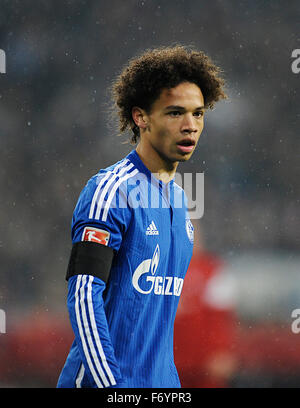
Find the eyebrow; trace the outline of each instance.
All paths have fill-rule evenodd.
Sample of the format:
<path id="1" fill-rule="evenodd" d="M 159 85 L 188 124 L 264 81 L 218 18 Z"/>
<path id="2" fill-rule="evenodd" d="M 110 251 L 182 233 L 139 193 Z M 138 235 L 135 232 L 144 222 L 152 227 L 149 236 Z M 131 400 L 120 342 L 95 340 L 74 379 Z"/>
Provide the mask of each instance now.
<path id="1" fill-rule="evenodd" d="M 185 108 L 181 106 L 173 105 L 169 105 L 171 106 L 168 106 L 164 109 L 167 110 L 185 110 Z M 201 106 L 196 108 L 193 110 L 198 110 L 205 109 L 205 106 Z"/>

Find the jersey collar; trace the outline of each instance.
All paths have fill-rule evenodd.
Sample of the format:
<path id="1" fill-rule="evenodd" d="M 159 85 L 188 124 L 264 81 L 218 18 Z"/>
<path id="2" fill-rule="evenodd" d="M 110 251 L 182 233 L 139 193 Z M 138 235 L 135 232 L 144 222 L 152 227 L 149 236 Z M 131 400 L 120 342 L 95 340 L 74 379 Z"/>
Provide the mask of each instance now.
<path id="1" fill-rule="evenodd" d="M 160 180 L 157 179 L 145 165 L 142 161 L 135 149 L 128 154 L 126 158 L 132 162 L 135 165 L 137 169 L 143 173 L 151 180 L 151 177 L 157 180 L 162 187 L 165 186 L 169 186 L 169 187 L 173 186 L 174 180 L 172 179 L 169 183 L 165 183 Z"/>

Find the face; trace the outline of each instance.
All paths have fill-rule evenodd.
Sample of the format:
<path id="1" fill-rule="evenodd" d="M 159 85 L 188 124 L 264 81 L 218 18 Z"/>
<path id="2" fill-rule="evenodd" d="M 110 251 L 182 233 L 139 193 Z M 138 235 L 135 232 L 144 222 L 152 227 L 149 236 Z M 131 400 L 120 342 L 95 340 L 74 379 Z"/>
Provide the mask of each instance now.
<path id="1" fill-rule="evenodd" d="M 153 156 L 157 155 L 164 161 L 169 163 L 186 161 L 190 158 L 195 149 L 204 125 L 204 98 L 200 89 L 195 83 L 184 82 L 173 88 L 163 90 L 159 97 L 152 106 L 150 114 L 145 113 L 143 118 L 145 125 L 141 130 L 141 143 L 147 147 L 149 155 Z"/>

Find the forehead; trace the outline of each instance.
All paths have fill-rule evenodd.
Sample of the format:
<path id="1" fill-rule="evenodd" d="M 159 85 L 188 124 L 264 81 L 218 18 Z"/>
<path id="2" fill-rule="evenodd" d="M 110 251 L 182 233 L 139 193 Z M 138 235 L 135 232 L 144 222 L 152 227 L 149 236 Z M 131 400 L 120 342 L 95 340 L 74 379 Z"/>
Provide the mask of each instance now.
<path id="1" fill-rule="evenodd" d="M 188 82 L 183 82 L 173 88 L 167 89 L 163 89 L 160 95 L 153 105 L 153 108 L 164 108 L 168 106 L 178 106 L 194 108 L 204 106 L 204 98 L 201 90 L 196 84 Z"/>

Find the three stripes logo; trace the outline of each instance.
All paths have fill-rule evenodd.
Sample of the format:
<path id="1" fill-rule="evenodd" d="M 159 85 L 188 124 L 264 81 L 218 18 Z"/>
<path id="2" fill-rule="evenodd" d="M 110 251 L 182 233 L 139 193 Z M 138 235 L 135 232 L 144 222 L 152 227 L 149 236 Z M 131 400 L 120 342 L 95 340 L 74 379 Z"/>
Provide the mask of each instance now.
<path id="1" fill-rule="evenodd" d="M 93 219 L 97 220 L 106 221 L 108 216 L 108 212 L 110 208 L 114 208 L 115 204 L 114 200 L 118 189 L 122 183 L 135 176 L 139 171 L 133 167 L 135 166 L 132 163 L 128 164 L 128 159 L 123 159 L 112 171 L 108 171 L 106 175 L 101 179 L 95 191 L 90 208 L 89 215 L 89 219 Z M 130 173 L 129 170 L 133 170 Z"/>
<path id="2" fill-rule="evenodd" d="M 116 381 L 108 364 L 102 343 L 103 340 L 100 336 L 97 327 L 93 302 L 93 283 L 94 277 L 90 275 L 77 275 L 76 281 L 75 298 L 75 309 L 72 310 L 72 314 L 76 320 L 77 325 L 82 346 L 85 357 L 93 378 L 99 389 L 107 386 L 116 385 Z M 81 381 L 84 375 L 84 367 L 80 368 L 76 382 L 77 387 L 81 387 Z"/>
<path id="3" fill-rule="evenodd" d="M 148 227 L 146 231 L 146 235 L 159 235 L 159 232 L 153 220 Z"/>

